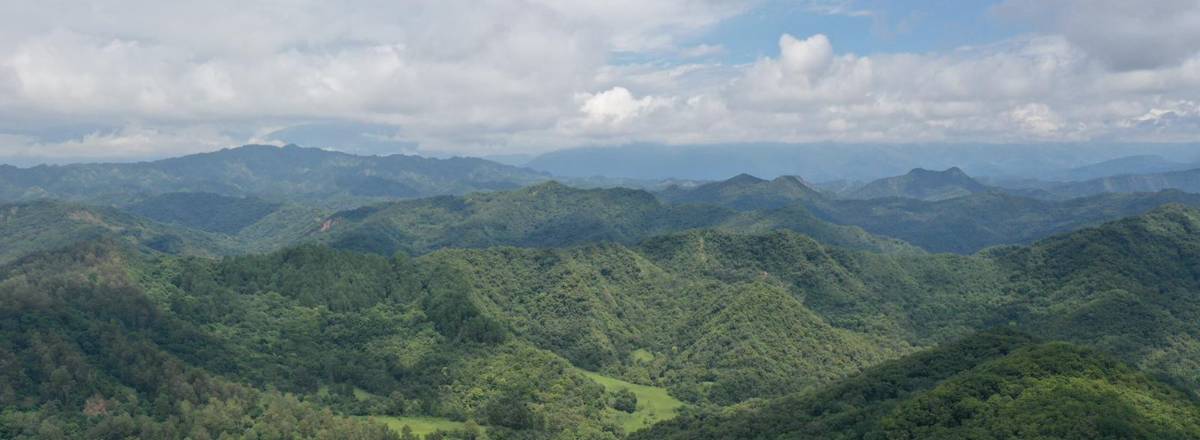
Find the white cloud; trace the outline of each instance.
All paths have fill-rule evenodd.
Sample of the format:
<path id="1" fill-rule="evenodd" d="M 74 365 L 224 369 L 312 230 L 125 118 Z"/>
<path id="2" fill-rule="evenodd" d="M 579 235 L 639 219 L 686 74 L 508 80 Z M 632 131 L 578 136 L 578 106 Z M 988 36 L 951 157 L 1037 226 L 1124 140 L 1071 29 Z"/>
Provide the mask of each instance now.
<path id="1" fill-rule="evenodd" d="M 723 54 L 726 52 L 725 47 L 719 44 L 714 45 L 706 44 L 701 44 L 684 48 L 679 51 L 679 55 L 685 58 L 700 58 Z"/>
<path id="2" fill-rule="evenodd" d="M 134 125 L 130 125 L 111 131 L 90 133 L 77 139 L 49 142 L 41 140 L 33 136 L 0 134 L 0 150 L 8 157 L 22 162 L 33 161 L 57 162 L 65 160 L 132 160 L 160 155 L 163 150 L 183 154 L 210 151 L 234 145 L 237 141 L 216 127 L 204 126 L 179 127 L 165 130 Z M 278 143 L 262 139 L 250 138 L 255 143 Z"/>
<path id="3" fill-rule="evenodd" d="M 1179 62 L 1194 56 L 1200 51 L 1200 2 L 1193 0 L 1165 0 L 1143 1 L 1115 0 L 1008 0 L 993 9 L 1002 16 L 1032 23 L 1045 31 L 1063 35 L 1074 44 L 1084 49 L 1117 70 L 1152 69 Z"/>
<path id="4" fill-rule="evenodd" d="M 82 5 L 66 0 L 0 3 L 0 135 L 0 157 L 17 155 L 134 157 L 172 155 L 263 139 L 264 133 L 305 124 L 394 127 L 396 145 L 419 144 L 419 150 L 479 154 L 541 151 L 568 146 L 643 141 L 678 143 L 841 140 L 902 142 L 940 140 L 1000 141 L 1097 139 L 1116 140 L 1198 140 L 1196 102 L 1200 102 L 1200 9 L 1193 1 L 1157 0 L 1133 9 L 1116 0 L 1044 2 L 1010 0 L 995 9 L 999 15 L 1035 23 L 1039 32 L 986 45 L 931 53 L 846 53 L 826 35 L 780 35 L 775 53 L 743 65 L 723 63 L 720 42 L 696 45 L 704 30 L 746 10 L 757 0 L 621 0 L 604 2 L 584 0 L 355 0 L 337 3 L 312 0 L 174 2 L 109 0 Z M 796 5 L 814 13 L 852 15 L 868 12 L 851 1 L 805 1 Z M 71 141 L 41 136 L 62 126 L 94 127 Z M 612 61 L 632 52 L 637 63 Z"/>
<path id="5" fill-rule="evenodd" d="M 580 110 L 586 115 L 589 122 L 599 124 L 619 124 L 636 117 L 649 110 L 656 105 L 654 98 L 649 96 L 638 99 L 634 98 L 630 91 L 622 87 L 615 87 L 609 90 L 600 93 L 584 95 Z"/>

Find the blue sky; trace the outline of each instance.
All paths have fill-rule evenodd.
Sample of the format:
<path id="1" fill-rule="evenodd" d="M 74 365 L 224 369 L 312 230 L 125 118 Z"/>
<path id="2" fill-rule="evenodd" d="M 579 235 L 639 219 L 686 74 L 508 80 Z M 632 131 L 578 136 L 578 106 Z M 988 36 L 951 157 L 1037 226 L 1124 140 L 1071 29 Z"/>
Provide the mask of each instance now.
<path id="1" fill-rule="evenodd" d="M 0 162 L 17 163 L 141 159 L 212 150 L 247 143 L 296 143 L 358 152 L 489 155 L 532 154 L 572 147 L 636 144 L 807 143 L 1003 143 L 1200 142 L 1200 2 L 1193 0 L 910 0 L 412 0 L 404 1 L 222 0 L 163 2 L 152 0 L 91 0 L 86 8 L 60 8 L 51 2 L 0 2 Z"/>
<path id="2" fill-rule="evenodd" d="M 725 21 L 696 39 L 696 43 L 719 44 L 727 49 L 724 60 L 731 63 L 749 62 L 760 57 L 777 55 L 779 35 L 786 33 L 796 35 L 825 34 L 843 50 L 861 54 L 888 52 L 925 52 L 952 49 L 960 46 L 986 44 L 1007 38 L 1023 31 L 1018 25 L 998 18 L 989 12 L 995 1 L 968 0 L 941 0 L 826 2 L 826 6 L 840 8 L 836 10 L 824 10 L 807 2 L 775 0 L 754 8 L 746 13 Z"/>

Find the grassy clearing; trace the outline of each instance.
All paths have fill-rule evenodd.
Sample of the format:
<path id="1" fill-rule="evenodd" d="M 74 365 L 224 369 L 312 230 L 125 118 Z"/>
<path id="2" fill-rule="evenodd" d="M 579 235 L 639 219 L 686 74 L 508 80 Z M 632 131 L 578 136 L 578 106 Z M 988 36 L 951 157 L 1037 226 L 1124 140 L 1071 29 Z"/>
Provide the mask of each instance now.
<path id="1" fill-rule="evenodd" d="M 647 363 L 654 361 L 654 355 L 650 352 L 644 349 L 637 349 L 630 354 L 631 359 L 636 362 Z"/>
<path id="2" fill-rule="evenodd" d="M 649 426 L 657 422 L 674 418 L 683 403 L 669 395 L 666 389 L 657 387 L 635 384 L 591 372 L 583 371 L 582 373 L 592 380 L 600 384 L 610 391 L 616 391 L 622 389 L 630 389 L 637 397 L 637 410 L 631 414 L 613 409 L 609 410 L 627 432 L 633 432 Z"/>
<path id="3" fill-rule="evenodd" d="M 417 435 L 422 436 L 439 430 L 444 431 L 456 431 L 464 429 L 464 423 L 442 418 L 432 417 L 406 417 L 384 416 L 369 416 L 370 419 L 383 423 L 398 434 L 405 425 L 409 426 L 413 433 Z"/>

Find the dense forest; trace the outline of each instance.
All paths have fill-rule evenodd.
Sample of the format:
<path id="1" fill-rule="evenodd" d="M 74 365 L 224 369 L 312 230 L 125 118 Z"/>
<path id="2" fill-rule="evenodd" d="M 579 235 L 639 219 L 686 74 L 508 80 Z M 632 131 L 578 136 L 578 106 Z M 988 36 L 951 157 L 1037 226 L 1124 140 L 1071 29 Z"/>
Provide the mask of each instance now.
<path id="1" fill-rule="evenodd" d="M 656 429 L 684 430 L 727 410 L 735 418 L 762 405 L 808 405 L 809 396 L 861 383 L 932 355 L 966 362 L 960 354 L 938 354 L 975 332 L 1000 327 L 1079 345 L 1034 343 L 1002 332 L 1003 339 L 1022 339 L 1021 347 L 1001 350 L 1008 357 L 977 356 L 978 363 L 956 366 L 879 405 L 855 410 L 881 415 L 872 425 L 829 429 L 903 431 L 916 438 L 960 436 L 962 423 L 911 413 L 931 399 L 989 402 L 995 390 L 1019 388 L 1016 401 L 977 408 L 970 429 L 986 432 L 1006 427 L 1025 405 L 1049 405 L 1061 386 L 1077 387 L 1079 402 L 1094 403 L 1085 392 L 1103 392 L 1100 408 L 1063 409 L 1101 413 L 1135 403 L 1158 415 L 1154 420 L 1122 419 L 1067 434 L 1142 432 L 1186 439 L 1197 407 L 1187 390 L 1200 386 L 1196 372 L 1200 305 L 1189 293 L 1200 289 L 1200 212 L 1172 205 L 1138 217 L 1049 239 L 1030 247 L 999 248 L 976 256 L 885 254 L 828 247 L 796 233 L 737 234 L 712 230 L 663 235 L 630 246 L 614 243 L 548 249 L 501 247 L 439 250 L 419 257 L 375 255 L 306 244 L 268 254 L 215 258 L 138 253 L 126 242 L 103 239 L 19 259 L 3 269 L 4 331 L 3 432 L 14 438 L 42 438 L 51 433 L 99 438 L 205 435 L 392 436 L 369 417 L 432 417 L 462 424 L 452 435 L 486 435 L 490 438 L 619 438 L 627 434 L 621 417 L 639 401 L 594 380 L 590 374 L 664 389 L 686 405 L 681 419 Z M 961 389 L 982 379 L 1000 381 L 983 389 Z"/>
<path id="2" fill-rule="evenodd" d="M 1068 200 L 1039 199 L 972 183 L 959 171 L 914 173 L 871 187 L 883 197 L 843 198 L 792 176 L 765 180 L 746 175 L 694 187 L 674 186 L 659 192 L 620 188 L 582 189 L 550 181 L 512 190 L 412 199 L 359 199 L 350 210 L 298 198 L 275 198 L 252 191 L 166 191 L 88 201 L 29 200 L 0 205 L 0 438 L 498 439 L 1089 438 L 1198 438 L 1200 429 L 1200 217 L 1200 196 L 1176 191 L 1104 195 Z"/>

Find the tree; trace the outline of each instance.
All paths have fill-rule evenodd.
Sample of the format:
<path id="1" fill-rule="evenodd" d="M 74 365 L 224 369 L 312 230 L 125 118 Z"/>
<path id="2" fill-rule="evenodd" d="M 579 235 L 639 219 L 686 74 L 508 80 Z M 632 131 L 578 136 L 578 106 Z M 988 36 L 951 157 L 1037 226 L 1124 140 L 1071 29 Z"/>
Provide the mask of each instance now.
<path id="1" fill-rule="evenodd" d="M 638 402 L 637 397 L 633 392 L 626 388 L 623 388 L 615 393 L 612 403 L 612 408 L 629 413 L 633 413 L 636 411 Z"/>

